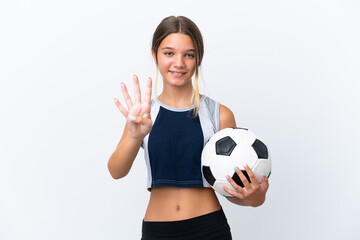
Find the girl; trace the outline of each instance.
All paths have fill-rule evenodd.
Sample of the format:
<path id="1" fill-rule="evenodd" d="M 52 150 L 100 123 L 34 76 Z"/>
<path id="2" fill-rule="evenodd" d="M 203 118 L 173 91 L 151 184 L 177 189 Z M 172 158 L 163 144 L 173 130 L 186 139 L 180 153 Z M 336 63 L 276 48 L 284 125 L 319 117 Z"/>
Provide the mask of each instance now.
<path id="1" fill-rule="evenodd" d="M 234 116 L 231 110 L 206 96 L 199 94 L 198 81 L 198 74 L 204 51 L 202 36 L 197 26 L 189 18 L 171 16 L 164 19 L 159 25 L 153 35 L 152 54 L 157 67 L 157 76 L 159 71 L 163 80 L 163 90 L 161 94 L 151 99 L 152 87 L 152 81 L 150 77 L 147 83 L 145 97 L 142 102 L 138 79 L 135 74 L 133 78 L 135 93 L 135 103 L 131 100 L 125 84 L 121 82 L 121 87 L 128 110 L 115 98 L 115 104 L 127 120 L 122 137 L 116 149 L 109 159 L 108 168 L 112 177 L 116 180 L 127 175 L 141 146 L 144 150 L 146 163 L 148 168 L 148 189 L 151 193 L 146 213 L 143 220 L 142 235 L 142 240 L 159 239 L 215 239 L 223 240 L 232 239 L 229 226 L 221 206 L 214 191 L 207 183 L 202 176 L 201 167 L 201 152 L 204 145 L 215 132 L 228 127 L 236 127 Z M 252 206 L 259 206 L 264 202 L 266 192 L 269 186 L 267 178 L 263 177 L 260 185 L 247 165 L 246 171 L 250 178 L 251 184 L 241 171 L 237 168 L 237 173 L 245 186 L 241 188 L 230 177 L 228 180 L 236 191 L 224 187 L 225 191 L 234 197 L 227 199 L 237 205 Z M 195 75 L 193 84 L 191 78 Z M 157 80 L 156 75 L 155 92 Z"/>

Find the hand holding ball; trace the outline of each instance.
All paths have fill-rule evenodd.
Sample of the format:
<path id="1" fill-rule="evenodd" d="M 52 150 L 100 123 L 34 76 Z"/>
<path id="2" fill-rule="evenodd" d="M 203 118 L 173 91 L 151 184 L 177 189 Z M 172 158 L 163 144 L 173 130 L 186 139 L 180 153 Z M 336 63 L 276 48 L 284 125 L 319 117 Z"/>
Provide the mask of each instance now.
<path id="1" fill-rule="evenodd" d="M 264 174 L 269 178 L 271 171 L 271 161 L 268 149 L 264 143 L 257 138 L 253 132 L 243 128 L 226 128 L 213 135 L 205 145 L 201 155 L 203 176 L 206 180 L 213 188 L 217 192 L 224 196 L 233 197 L 222 189 L 222 185 L 234 190 L 226 178 L 228 174 L 240 187 L 245 187 L 235 171 L 233 167 L 238 167 L 244 174 L 249 182 L 250 180 L 243 166 L 247 164 L 254 174 L 259 183 L 261 182 L 261 175 Z"/>

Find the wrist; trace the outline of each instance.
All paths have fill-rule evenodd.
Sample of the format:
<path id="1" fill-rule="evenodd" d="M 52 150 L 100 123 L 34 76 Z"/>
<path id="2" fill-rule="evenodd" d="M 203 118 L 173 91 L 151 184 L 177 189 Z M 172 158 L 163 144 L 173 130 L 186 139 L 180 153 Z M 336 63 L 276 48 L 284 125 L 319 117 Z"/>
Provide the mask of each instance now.
<path id="1" fill-rule="evenodd" d="M 130 135 L 132 134 L 127 134 L 126 138 L 128 142 L 132 144 L 139 145 L 141 144 L 143 139 L 145 138 L 141 136 L 139 137 L 134 137 Z"/>

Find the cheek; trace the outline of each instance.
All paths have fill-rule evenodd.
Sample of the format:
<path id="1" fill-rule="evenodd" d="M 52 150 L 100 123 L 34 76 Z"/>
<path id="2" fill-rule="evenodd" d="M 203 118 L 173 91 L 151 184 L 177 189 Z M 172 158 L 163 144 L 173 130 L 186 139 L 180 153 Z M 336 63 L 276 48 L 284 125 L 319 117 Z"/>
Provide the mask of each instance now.
<path id="1" fill-rule="evenodd" d="M 168 59 L 160 58 L 158 60 L 158 65 L 160 72 L 163 72 L 168 70 L 171 64 L 171 63 Z"/>
<path id="2" fill-rule="evenodd" d="M 192 68 L 192 72 L 195 72 L 196 65 L 195 61 L 191 61 L 193 62 L 189 63 L 189 65 L 188 65 L 191 70 Z"/>

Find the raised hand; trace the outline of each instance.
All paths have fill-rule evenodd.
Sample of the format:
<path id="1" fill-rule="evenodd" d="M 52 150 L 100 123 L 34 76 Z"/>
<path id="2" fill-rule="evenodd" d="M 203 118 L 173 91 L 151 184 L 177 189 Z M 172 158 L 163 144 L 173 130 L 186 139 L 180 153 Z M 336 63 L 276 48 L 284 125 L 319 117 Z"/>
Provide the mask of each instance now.
<path id="1" fill-rule="evenodd" d="M 125 83 L 121 82 L 121 87 L 122 91 L 128 110 L 120 103 L 118 99 L 114 98 L 114 101 L 117 107 L 127 120 L 127 123 L 130 136 L 136 139 L 143 139 L 150 131 L 152 127 L 152 122 L 150 114 L 151 108 L 152 79 L 150 78 L 148 79 L 146 88 L 145 97 L 143 102 L 141 102 L 141 93 L 138 78 L 135 74 L 133 77 L 134 90 L 135 100 L 135 104 L 131 99 L 128 93 Z"/>

